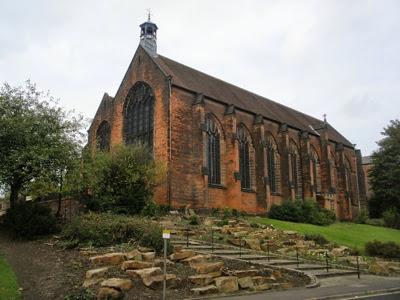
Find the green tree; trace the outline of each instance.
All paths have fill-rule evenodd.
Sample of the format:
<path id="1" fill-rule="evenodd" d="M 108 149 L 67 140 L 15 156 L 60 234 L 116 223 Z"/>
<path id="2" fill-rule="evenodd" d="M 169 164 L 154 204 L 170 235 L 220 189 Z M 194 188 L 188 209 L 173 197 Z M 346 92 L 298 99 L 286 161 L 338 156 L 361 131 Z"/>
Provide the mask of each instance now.
<path id="1" fill-rule="evenodd" d="M 49 181 L 58 184 L 73 160 L 79 154 L 82 136 L 80 131 L 82 127 L 81 117 L 57 107 L 57 103 L 51 95 L 37 90 L 36 86 L 28 80 L 24 87 L 12 87 L 6 83 L 0 88 L 0 183 L 8 186 L 10 191 L 10 205 L 14 206 L 18 200 L 19 193 L 34 183 L 40 181 Z"/>
<path id="2" fill-rule="evenodd" d="M 391 120 L 389 125 L 383 130 L 382 135 L 385 137 L 378 142 L 379 148 L 372 156 L 373 162 L 373 167 L 369 174 L 371 185 L 373 192 L 373 196 L 370 202 L 370 213 L 372 217 L 380 217 L 382 213 L 392 207 L 396 209 L 400 213 L 400 121 L 396 119 L 397 120 Z"/>

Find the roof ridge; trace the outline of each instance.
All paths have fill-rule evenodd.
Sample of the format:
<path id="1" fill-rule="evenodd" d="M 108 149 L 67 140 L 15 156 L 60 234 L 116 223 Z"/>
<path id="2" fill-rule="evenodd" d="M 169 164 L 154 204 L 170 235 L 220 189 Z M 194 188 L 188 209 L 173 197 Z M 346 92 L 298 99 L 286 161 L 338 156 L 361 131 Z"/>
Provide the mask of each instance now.
<path id="1" fill-rule="evenodd" d="M 319 122 L 323 122 L 323 121 L 313 116 L 307 114 L 298 110 L 292 108 L 286 105 L 258 94 L 236 85 L 204 72 L 191 67 L 182 63 L 176 61 L 165 56 L 158 54 L 158 56 L 162 59 L 166 59 L 171 61 L 174 63 L 179 64 L 185 67 L 194 71 L 205 75 L 221 82 L 228 85 L 239 89 L 247 93 L 249 93 L 264 100 L 265 101 L 269 101 L 286 108 L 294 112 L 299 113 L 309 118 L 311 118 Z M 308 125 L 312 125 L 314 124 L 310 124 Z"/>

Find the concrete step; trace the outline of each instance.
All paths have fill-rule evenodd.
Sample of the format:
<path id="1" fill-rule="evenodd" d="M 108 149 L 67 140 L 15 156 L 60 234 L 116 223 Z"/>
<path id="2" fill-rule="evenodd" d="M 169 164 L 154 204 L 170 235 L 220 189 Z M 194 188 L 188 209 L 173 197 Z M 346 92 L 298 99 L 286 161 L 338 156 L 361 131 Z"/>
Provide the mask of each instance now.
<path id="1" fill-rule="evenodd" d="M 326 270 L 326 266 L 322 265 L 312 264 L 303 264 L 298 267 L 296 267 L 296 269 L 302 271 L 319 270 Z"/>
<path id="2" fill-rule="evenodd" d="M 189 245 L 188 249 L 196 251 L 197 250 L 201 250 L 212 251 L 214 248 L 214 253 L 215 251 L 216 250 L 221 250 L 225 248 L 222 246 L 216 246 L 215 244 L 213 248 L 211 245 Z M 185 248 L 186 248 L 186 245 L 181 245 Z"/>
<path id="3" fill-rule="evenodd" d="M 329 269 L 329 272 L 324 271 L 320 270 L 311 270 L 307 272 L 314 274 L 317 278 L 320 278 L 337 277 L 344 276 L 357 275 L 357 271 L 348 270 L 338 269 Z"/>
<path id="4" fill-rule="evenodd" d="M 171 240 L 171 243 L 174 245 L 187 245 L 187 241 L 185 240 Z M 190 241 L 189 239 L 189 246 L 192 245 L 201 245 L 201 243 L 193 241 Z"/>
<path id="5" fill-rule="evenodd" d="M 262 260 L 260 259 L 252 260 L 250 259 L 245 261 L 248 261 L 261 264 L 268 265 L 284 266 L 289 265 L 295 265 L 297 264 L 296 261 L 280 259 L 273 259 L 271 258 L 270 260 L 266 259 Z M 298 263 L 301 264 L 301 262 Z"/>
<path id="6" fill-rule="evenodd" d="M 247 254 L 250 254 L 250 252 L 246 251 L 242 251 L 242 252 L 238 250 L 223 250 L 217 249 L 217 250 L 212 253 L 212 254 L 217 255 L 231 256 L 235 256 L 239 257 L 241 255 L 243 256 Z M 206 251 L 210 253 L 212 252 L 210 251 Z"/>

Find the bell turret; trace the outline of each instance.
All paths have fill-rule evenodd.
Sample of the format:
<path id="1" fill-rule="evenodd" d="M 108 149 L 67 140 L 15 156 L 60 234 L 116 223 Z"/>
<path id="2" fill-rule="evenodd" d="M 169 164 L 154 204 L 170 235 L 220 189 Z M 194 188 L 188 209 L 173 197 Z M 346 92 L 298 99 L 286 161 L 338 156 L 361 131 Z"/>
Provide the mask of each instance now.
<path id="1" fill-rule="evenodd" d="M 147 22 L 144 23 L 140 25 L 141 30 L 140 37 L 140 44 L 150 55 L 154 57 L 157 56 L 157 30 L 158 28 L 156 24 L 152 22 L 150 17 L 150 13 L 149 12 Z"/>

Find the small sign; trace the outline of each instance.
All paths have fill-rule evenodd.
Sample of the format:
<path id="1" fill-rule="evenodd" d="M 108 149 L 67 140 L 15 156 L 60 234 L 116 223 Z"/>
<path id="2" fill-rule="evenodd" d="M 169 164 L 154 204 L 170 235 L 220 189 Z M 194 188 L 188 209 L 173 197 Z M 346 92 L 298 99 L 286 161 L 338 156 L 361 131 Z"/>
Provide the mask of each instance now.
<path id="1" fill-rule="evenodd" d="M 171 230 L 163 230 L 163 235 L 162 235 L 164 239 L 170 239 Z"/>

